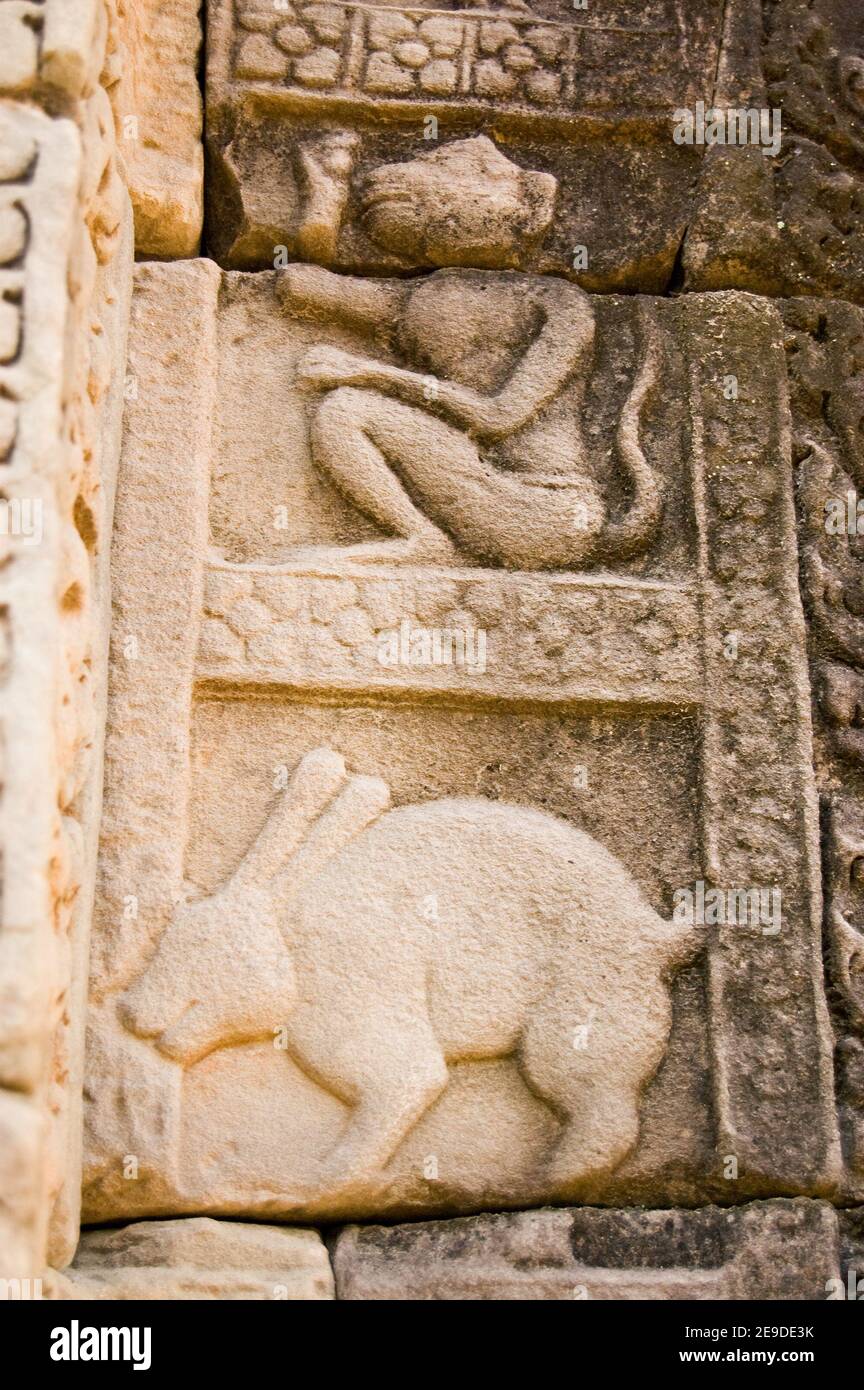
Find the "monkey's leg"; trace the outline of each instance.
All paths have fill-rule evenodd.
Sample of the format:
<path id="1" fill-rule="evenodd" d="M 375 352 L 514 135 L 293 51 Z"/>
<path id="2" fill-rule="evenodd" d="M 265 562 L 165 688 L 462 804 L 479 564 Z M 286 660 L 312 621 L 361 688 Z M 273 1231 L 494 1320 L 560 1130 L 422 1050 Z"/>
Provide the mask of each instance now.
<path id="1" fill-rule="evenodd" d="M 587 482 L 585 494 L 532 486 L 485 461 L 470 436 L 432 415 L 371 390 L 343 386 L 330 394 L 320 405 L 311 429 L 314 461 L 360 509 L 386 529 L 403 537 L 411 537 L 431 555 L 454 558 L 458 553 L 451 538 L 474 558 L 517 568 L 565 568 L 579 563 L 591 550 L 606 513 Z"/>
<path id="2" fill-rule="evenodd" d="M 452 541 L 413 501 L 401 479 L 403 457 L 420 449 L 438 462 L 442 486 L 447 487 L 448 467 L 456 452 L 476 451 L 470 440 L 445 423 L 419 409 L 402 404 L 376 392 L 344 386 L 326 396 L 315 413 L 311 429 L 312 455 L 316 464 L 360 510 L 387 531 L 414 545 L 402 548 L 407 559 L 422 555 L 453 560 L 457 553 Z"/>

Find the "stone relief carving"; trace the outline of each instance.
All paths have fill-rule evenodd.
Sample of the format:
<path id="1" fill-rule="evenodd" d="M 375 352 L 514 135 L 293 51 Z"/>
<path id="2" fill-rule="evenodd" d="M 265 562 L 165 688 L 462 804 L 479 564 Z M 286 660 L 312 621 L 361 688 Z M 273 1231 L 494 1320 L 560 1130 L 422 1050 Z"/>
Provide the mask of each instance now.
<path id="1" fill-rule="evenodd" d="M 308 195 L 297 152 L 319 137 L 322 124 L 354 142 L 354 173 L 357 180 L 399 141 L 411 151 L 455 133 L 448 120 L 453 108 L 472 113 L 478 130 L 494 116 L 496 138 L 513 158 L 530 157 L 541 121 L 544 159 L 565 190 L 559 219 L 531 268 L 567 275 L 589 290 L 639 289 L 659 293 L 681 281 L 691 290 L 741 287 L 768 294 L 829 294 L 859 302 L 863 282 L 860 81 L 864 33 L 856 8 L 838 0 L 740 0 L 690 13 L 672 5 L 653 15 L 557 12 L 540 16 L 365 6 L 295 6 L 284 25 L 265 7 L 245 10 L 219 0 L 210 13 L 209 98 L 216 256 L 224 265 L 271 266 L 281 244 L 294 256 L 309 256 L 302 234 L 302 206 Z M 669 112 L 699 103 L 724 109 L 773 109 L 782 112 L 782 149 L 769 159 L 758 146 L 696 148 L 671 142 Z M 349 186 L 338 236 L 330 238 L 324 263 L 375 272 L 391 268 L 366 235 L 358 202 Z M 616 215 L 597 223 L 595 192 L 599 184 Z M 640 225 L 628 226 L 634 193 L 640 199 Z M 620 139 L 624 113 L 633 142 Z M 272 156 L 288 139 L 291 157 Z"/>
<path id="2" fill-rule="evenodd" d="M 864 863 L 864 824 L 860 798 L 835 794 L 826 797 L 825 820 L 826 924 L 827 967 L 837 1034 L 838 1099 L 845 1147 L 852 1175 L 852 1191 L 859 1191 L 864 1162 L 864 928 L 861 907 L 861 876 Z"/>
<path id="3" fill-rule="evenodd" d="M 805 727 L 804 630 L 798 599 L 779 316 L 748 295 L 589 304 L 574 285 L 508 268 L 441 267 L 420 279 L 362 279 L 304 265 L 252 276 L 202 263 L 140 268 L 133 351 L 142 391 L 130 409 L 115 553 L 117 633 L 148 632 L 135 663 L 115 653 L 101 889 L 93 961 L 85 1208 L 88 1222 L 195 1213 L 304 1220 L 443 1212 L 548 1200 L 698 1201 L 728 1195 L 717 1153 L 738 1155 L 738 1191 L 754 1197 L 775 1185 L 778 1147 L 808 1189 L 836 1182 L 838 1156 L 815 906 L 816 823 Z M 535 296 L 564 294 L 567 329 L 551 336 L 576 384 L 565 445 L 590 454 L 607 514 L 626 519 L 635 488 L 612 467 L 627 418 L 664 498 L 646 550 L 605 573 L 519 569 L 452 550 L 394 565 L 391 538 L 361 531 L 308 444 L 322 406 L 405 405 L 411 429 L 448 422 L 440 401 L 396 402 L 386 372 L 406 373 L 406 341 L 416 376 L 486 396 L 503 389 L 500 303 L 529 308 L 532 346 L 545 335 Z M 782 947 L 759 929 L 722 929 L 686 960 L 654 946 L 680 883 L 783 885 Z M 379 651 L 404 625 L 489 628 L 486 661 L 433 668 Z M 619 929 L 601 902 L 584 898 L 586 930 L 565 952 L 571 1013 L 562 1012 L 555 941 L 571 940 L 570 893 L 581 878 L 618 883 L 637 930 Z M 606 995 L 628 1040 L 613 1070 L 625 1086 L 590 1090 L 597 1057 L 606 1057 Z M 460 332 L 455 305 L 467 293 L 494 298 L 468 336 L 464 365 L 437 357 Z M 170 476 L 170 523 L 142 549 L 134 520 Z M 675 386 L 671 402 L 647 391 L 645 365 L 656 341 Z M 587 797 L 574 796 L 574 767 L 608 742 L 608 760 Z M 478 152 L 521 199 L 523 180 L 484 142 Z M 179 370 L 188 411 L 167 455 L 165 421 L 174 420 Z M 269 504 L 300 497 L 283 542 Z M 408 430 L 401 417 L 386 448 L 395 477 Z M 752 799 L 765 809 L 741 842 L 741 807 Z M 723 371 L 749 383 L 737 401 L 723 397 Z M 720 647 L 734 628 L 741 658 L 733 669 Z M 123 909 L 130 883 L 141 886 L 134 917 Z M 746 550 L 741 537 L 756 525 L 761 544 Z"/>
<path id="4" fill-rule="evenodd" d="M 592 1297 L 821 1297 L 860 1257 L 864 1168 L 864 596 L 859 518 L 864 420 L 864 18 L 850 0 L 593 0 L 586 15 L 565 1 L 353 0 L 0 0 L 0 728 L 4 753 L 0 1013 L 0 1275 L 68 1266 L 80 1229 L 79 1103 L 85 1101 L 84 1222 L 113 1224 L 87 1236 L 69 1274 L 45 1273 L 48 1297 L 263 1297 L 281 1278 L 296 1298 L 344 1297 L 384 1297 L 407 1278 L 416 1297 L 559 1297 L 583 1277 Z M 671 140 L 670 111 L 702 102 L 782 111 L 783 148 L 693 148 Z M 207 24 L 208 251 L 217 258 L 139 266 L 131 356 L 125 346 L 133 225 L 141 257 L 195 256 L 202 227 L 203 157 L 198 48 Z M 777 901 L 769 927 L 758 915 L 690 925 L 672 914 L 681 894 Z M 122 396 L 128 392 L 112 595 L 107 580 Z M 286 1220 L 407 1222 L 321 1235 L 260 1224 Z M 592 1201 L 600 1208 L 460 1217 L 460 1212 Z M 109 606 L 114 625 L 102 803 Z M 92 899 L 96 898 L 89 999 L 85 966 Z"/>
<path id="5" fill-rule="evenodd" d="M 355 505 L 398 541 L 353 551 L 349 555 L 453 562 L 461 550 L 478 560 L 521 569 L 564 569 L 629 559 L 647 546 L 658 523 L 661 503 L 657 481 L 638 442 L 640 407 L 658 377 L 658 344 L 648 325 L 642 362 L 621 416 L 617 454 L 629 475 L 632 497 L 624 518 L 611 521 L 603 497 L 586 470 L 581 412 L 583 381 L 594 338 L 594 311 L 585 292 L 558 279 L 464 270 L 440 271 L 420 281 L 377 283 L 295 266 L 279 280 L 278 291 L 289 312 L 350 324 L 374 341 L 389 337 L 401 366 L 327 347 L 309 350 L 297 365 L 298 383 L 320 396 L 311 413 L 311 447 L 315 463 Z M 554 213 L 555 179 L 517 170 L 484 136 L 410 162 L 373 171 L 367 182 L 366 215 L 374 239 L 441 266 L 513 264 L 523 247 L 542 234 Z"/>
<path id="6" fill-rule="evenodd" d="M 859 87 L 864 28 L 860 8 L 837 0 L 756 0 L 739 0 L 728 8 L 724 53 L 713 101 L 722 108 L 767 108 L 782 112 L 782 144 L 778 157 L 767 160 L 757 148 L 712 148 L 703 165 L 683 253 L 686 286 L 699 290 L 740 286 L 775 295 L 826 294 L 860 303 L 864 256 L 864 201 L 862 124 Z"/>
<path id="7" fill-rule="evenodd" d="M 531 268 L 566 275 L 589 289 L 662 291 L 671 278 L 687 218 L 689 190 L 703 152 L 673 144 L 668 112 L 705 94 L 718 59 L 723 7 L 713 0 L 691 15 L 678 5 L 595 7 L 587 17 L 556 0 L 534 13 L 526 6 L 413 6 L 297 3 L 276 14 L 267 3 L 248 6 L 217 0 L 208 7 L 208 144 L 211 161 L 209 188 L 214 254 L 222 264 L 245 268 L 273 268 L 283 246 L 289 259 L 308 258 L 352 272 L 381 273 L 414 266 L 417 248 L 381 247 L 369 236 L 362 209 L 364 181 L 369 172 L 468 134 L 492 133 L 507 157 L 528 168 L 541 152 L 544 169 L 561 183 L 561 206 L 545 246 L 522 246 Z M 350 144 L 350 170 L 343 150 L 334 156 L 335 173 L 316 172 L 310 189 L 308 163 L 318 164 L 315 148 Z M 324 239 L 311 242 L 306 232 L 306 205 L 315 206 L 316 188 L 330 225 Z M 620 206 L 620 217 L 598 219 L 597 187 Z M 629 209 L 637 189 L 642 203 L 638 228 L 630 224 Z M 624 111 L 634 140 L 621 140 L 617 129 Z M 574 242 L 590 247 L 589 264 L 579 260 Z"/>
<path id="8" fill-rule="evenodd" d="M 842 160 L 864 154 L 864 105 L 861 98 L 861 76 L 864 59 L 860 51 L 862 36 L 861 16 L 856 6 L 843 4 L 840 0 L 818 0 L 814 5 L 802 0 L 775 0 L 774 4 L 765 6 L 766 25 L 762 58 L 770 103 L 782 106 L 786 120 L 797 131 L 833 151 Z"/>
<path id="9" fill-rule="evenodd" d="M 328 265 L 334 258 L 341 224 L 349 194 L 349 179 L 358 138 L 350 132 L 336 131 L 298 146 L 295 155 L 300 196 L 300 215 L 296 233 L 297 251 L 305 259 Z"/>
<path id="10" fill-rule="evenodd" d="M 451 142 L 414 160 L 384 164 L 367 172 L 360 193 L 360 214 L 373 243 L 412 264 L 435 267 L 460 266 L 504 269 L 524 266 L 547 231 L 555 211 L 557 181 L 551 174 L 521 169 L 500 152 L 487 136 Z"/>
<path id="11" fill-rule="evenodd" d="M 561 576 L 465 568 L 426 571 L 420 580 L 408 565 L 382 569 L 366 561 L 347 574 L 337 552 L 339 575 L 327 580 L 300 566 L 280 570 L 264 565 L 231 565 L 215 559 L 208 563 L 197 671 L 202 685 L 232 681 L 240 688 L 279 686 L 319 688 L 322 681 L 342 690 L 404 687 L 415 692 L 507 691 L 515 697 L 654 701 L 689 706 L 700 688 L 698 598 L 689 584 Z M 484 633 L 483 660 L 433 663 L 422 649 L 432 633 L 468 636 Z M 411 661 L 411 641 L 416 635 L 417 659 Z M 386 658 L 396 643 L 396 660 Z"/>
<path id="12" fill-rule="evenodd" d="M 832 979 L 841 993 L 843 1004 L 854 1025 L 860 1030 L 864 1027 L 864 938 L 860 929 L 857 895 L 860 890 L 861 854 L 864 835 L 860 821 L 850 806 L 840 803 L 835 808 L 829 831 L 831 851 L 829 866 L 831 875 L 828 908 Z"/>
<path id="13" fill-rule="evenodd" d="M 283 798 L 233 876 L 215 895 L 178 908 L 146 972 L 122 997 L 119 1013 L 129 1028 L 187 1067 L 218 1047 L 271 1037 L 284 1028 L 287 1052 L 304 1072 L 351 1107 L 347 1129 L 321 1167 L 314 1197 L 351 1195 L 384 1168 L 405 1136 L 448 1084 L 448 1063 L 516 1055 L 525 1083 L 560 1115 L 563 1127 L 549 1162 L 549 1183 L 561 1194 L 616 1167 L 637 1141 L 639 1096 L 662 1058 L 672 1020 L 664 974 L 691 959 L 699 944 L 700 930 L 663 922 L 645 901 L 624 867 L 592 838 L 537 812 L 473 798 L 389 809 L 389 788 L 379 779 L 348 775 L 341 757 L 323 748 L 303 757 Z M 584 1020 L 591 1019 L 592 1047 L 563 1063 Z M 435 900 L 434 921 L 419 916 L 413 904 Z"/>
<path id="14" fill-rule="evenodd" d="M 786 316 L 799 468 L 802 570 L 818 651 L 816 693 L 836 750 L 844 758 L 860 762 L 862 750 L 858 730 L 857 701 L 864 655 L 864 630 L 858 598 L 861 570 L 861 541 L 858 535 L 855 500 L 862 475 L 859 438 L 864 409 L 864 332 L 859 311 L 850 306 L 828 305 L 815 301 L 793 301 L 787 306 Z"/>
<path id="15" fill-rule="evenodd" d="M 463 5 L 445 14 L 432 5 L 404 6 L 370 6 L 350 3 L 333 5 L 299 4 L 273 18 L 263 7 L 237 9 L 240 32 L 233 59 L 233 77 L 242 80 L 263 81 L 305 93 L 323 91 L 336 95 L 367 94 L 379 98 L 426 100 L 430 97 L 485 101 L 500 106 L 528 104 L 544 107 L 561 100 L 572 101 L 579 74 L 579 28 L 549 22 L 525 5 Z M 646 33 L 654 38 L 657 29 L 646 26 Z"/>
<path id="16" fill-rule="evenodd" d="M 592 59 L 597 51 L 614 62 L 638 39 L 653 50 L 652 57 L 661 70 L 676 60 L 681 21 L 673 6 L 667 6 L 659 24 L 654 17 L 630 25 L 572 15 L 563 4 L 555 21 L 533 11 L 529 4 L 468 4 L 452 6 L 297 2 L 277 11 L 265 0 L 220 0 L 225 32 L 235 26 L 229 57 L 232 78 L 306 96 L 319 93 L 341 97 L 427 101 L 431 97 L 460 99 L 463 104 L 488 103 L 497 109 L 581 105 L 590 91 Z M 624 79 L 638 90 L 640 85 L 631 71 Z"/>
<path id="17" fill-rule="evenodd" d="M 93 98 L 92 77 L 94 61 L 102 64 L 100 108 L 112 108 L 117 136 L 114 157 L 120 163 L 133 205 L 138 251 L 145 254 L 192 255 L 198 251 L 203 211 L 202 101 L 196 71 L 201 32 L 199 0 L 173 0 L 169 6 L 160 0 L 0 0 L 0 50 L 5 54 L 0 88 L 16 97 L 28 95 L 45 102 L 52 114 L 70 114 L 73 103 Z"/>
<path id="18" fill-rule="evenodd" d="M 859 1190 L 864 1164 L 864 927 L 860 902 L 860 871 L 864 852 L 862 711 L 864 707 L 864 625 L 860 600 L 863 550 L 858 505 L 862 481 L 861 426 L 864 419 L 864 324 L 861 310 L 855 306 L 800 299 L 786 305 L 787 342 L 799 473 L 799 536 L 804 590 L 811 624 L 811 659 L 817 720 L 817 765 L 822 794 L 826 900 L 825 913 L 826 963 L 837 1038 L 838 1097 L 854 1190 Z"/>
<path id="19" fill-rule="evenodd" d="M 1 1038 L 4 1113 L 23 1112 L 3 1148 L 22 1162 L 20 1228 L 2 1232 L 0 1259 L 12 1261 L 12 1272 L 43 1264 L 47 1257 L 65 1263 L 74 1251 L 79 1229 L 80 1109 L 87 942 L 95 872 L 107 638 L 104 580 L 122 397 L 113 366 L 125 356 L 126 305 L 132 253 L 128 198 L 118 176 L 113 121 L 101 78 L 114 22 L 113 7 L 98 3 L 66 5 L 0 6 L 0 27 L 9 42 L 0 63 L 0 88 L 42 99 L 67 114 L 54 118 L 26 101 L 0 101 L 0 224 L 0 429 L 4 506 L 20 507 L 23 526 L 5 519 L 2 607 L 12 656 L 2 689 L 2 720 L 8 757 L 4 793 L 4 904 L 0 948 L 0 996 L 21 1006 L 4 1009 Z"/>

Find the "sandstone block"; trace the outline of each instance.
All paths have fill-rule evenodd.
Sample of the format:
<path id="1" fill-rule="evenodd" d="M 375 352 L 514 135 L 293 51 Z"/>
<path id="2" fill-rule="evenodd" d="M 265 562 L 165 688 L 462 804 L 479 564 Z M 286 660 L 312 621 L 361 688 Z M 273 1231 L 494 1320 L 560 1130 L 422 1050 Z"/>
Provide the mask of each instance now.
<path id="1" fill-rule="evenodd" d="M 333 1279 L 326 1249 L 317 1231 L 195 1219 L 143 1223 L 106 1231 L 84 1232 L 73 1266 L 67 1273 L 63 1298 L 107 1300 L 325 1300 L 333 1297 Z"/>
<path id="2" fill-rule="evenodd" d="M 795 1187 L 814 1194 L 834 1190 L 841 1174 L 818 920 L 816 794 L 807 741 L 806 648 L 798 585 L 781 312 L 748 294 L 593 302 L 575 286 L 498 268 L 441 270 L 414 281 L 343 277 L 309 266 L 250 276 L 199 263 L 141 268 L 131 355 L 142 384 L 129 421 L 116 540 L 118 638 L 138 634 L 136 661 L 116 650 L 94 973 L 86 1210 L 89 1222 L 195 1213 L 300 1220 L 445 1215 L 471 1207 L 576 1200 L 649 1204 L 754 1198 Z M 543 355 L 537 379 L 523 351 L 527 304 Z M 523 398 L 493 391 L 523 361 Z M 452 508 L 454 467 L 478 501 Z M 170 492 L 173 508 L 151 527 L 155 499 Z M 148 1075 L 147 1126 L 132 1122 Z M 739 831 L 742 805 L 759 808 L 745 838 Z M 464 234 L 457 191 L 448 236 Z"/>
<path id="3" fill-rule="evenodd" d="M 352 1300 L 687 1300 L 823 1300 L 834 1289 L 840 1273 L 837 1217 L 829 1205 L 799 1200 L 757 1203 L 727 1211 L 713 1206 L 694 1211 L 540 1210 L 389 1227 L 348 1227 L 338 1235 L 332 1251 L 338 1298 Z"/>

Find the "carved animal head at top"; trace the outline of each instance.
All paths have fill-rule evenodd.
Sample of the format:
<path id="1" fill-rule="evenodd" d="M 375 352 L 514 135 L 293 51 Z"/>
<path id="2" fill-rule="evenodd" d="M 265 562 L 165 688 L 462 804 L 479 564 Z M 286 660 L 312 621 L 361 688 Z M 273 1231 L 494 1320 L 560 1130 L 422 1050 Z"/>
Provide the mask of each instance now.
<path id="1" fill-rule="evenodd" d="M 409 161 L 381 166 L 366 176 L 361 192 L 364 226 L 370 238 L 386 250 L 413 261 L 440 267 L 516 268 L 535 248 L 552 221 L 558 181 L 548 173 L 522 170 L 499 151 L 489 138 L 481 136 L 450 143 L 438 150 Z"/>

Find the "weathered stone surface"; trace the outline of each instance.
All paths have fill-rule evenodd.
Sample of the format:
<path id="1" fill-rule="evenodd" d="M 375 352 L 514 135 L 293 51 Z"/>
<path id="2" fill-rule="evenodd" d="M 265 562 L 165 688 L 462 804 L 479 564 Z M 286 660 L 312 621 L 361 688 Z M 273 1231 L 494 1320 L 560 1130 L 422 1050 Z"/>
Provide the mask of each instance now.
<path id="1" fill-rule="evenodd" d="M 403 180 L 402 165 L 435 149 L 446 155 L 460 135 L 493 133 L 501 151 L 524 170 L 543 171 L 558 181 L 554 223 L 543 238 L 520 236 L 521 265 L 571 276 L 588 289 L 662 291 L 680 280 L 692 290 L 739 288 L 772 294 L 822 293 L 860 301 L 862 278 L 861 180 L 864 175 L 860 69 L 864 14 L 847 0 L 733 0 L 727 6 L 659 7 L 653 16 L 593 5 L 590 16 L 575 16 L 563 5 L 537 16 L 526 10 L 503 18 L 468 7 L 446 16 L 349 4 L 328 7 L 332 32 L 323 38 L 317 5 L 293 4 L 289 13 L 220 0 L 209 8 L 208 137 L 211 159 L 212 250 L 225 265 L 262 268 L 295 257 L 367 272 L 437 264 L 433 250 L 415 237 L 381 248 L 369 203 L 376 179 Z M 722 134 L 676 135 L 676 119 L 686 112 L 698 121 L 698 107 L 721 118 Z M 396 209 L 411 224 L 410 202 Z"/>
<path id="2" fill-rule="evenodd" d="M 12 653 L 2 694 L 7 753 L 4 807 L 4 924 L 0 934 L 3 1080 L 60 1116 L 41 1166 L 43 1203 L 67 1183 L 77 1130 L 67 1134 L 65 1119 L 81 1080 L 81 1045 L 73 1035 L 82 1018 L 82 996 L 75 1011 L 72 992 L 86 956 L 100 785 L 101 689 L 104 679 L 104 605 L 101 563 L 110 529 L 122 379 L 111 381 L 111 360 L 125 352 L 124 281 L 127 286 L 132 237 L 122 234 L 122 205 L 110 190 L 110 139 L 100 148 L 87 128 L 83 145 L 74 124 L 5 102 L 0 111 L 7 154 L 17 150 L 20 163 L 2 190 L 10 208 L 25 207 L 28 224 L 21 245 L 8 245 L 7 268 L 1 271 L 8 324 L 7 360 L 0 367 L 6 411 L 6 497 L 12 520 L 1 598 Z M 44 1211 L 34 1221 L 44 1233 Z"/>
<path id="3" fill-rule="evenodd" d="M 561 0 L 537 10 L 460 7 L 448 15 L 413 7 L 295 4 L 287 12 L 238 0 L 220 0 L 208 7 L 208 131 L 212 251 L 225 265 L 273 267 L 277 252 L 343 268 L 378 272 L 443 263 L 421 237 L 383 248 L 367 215 L 369 177 L 399 176 L 402 162 L 438 149 L 446 158 L 459 136 L 494 132 L 502 153 L 522 169 L 559 182 L 554 222 L 542 242 L 535 229 L 513 224 L 523 266 L 574 274 L 589 289 L 663 291 L 671 278 L 689 210 L 689 191 L 703 151 L 673 143 L 668 113 L 707 94 L 717 64 L 724 7 L 713 2 L 697 7 L 657 6 L 650 15 L 639 5 L 592 6 L 591 16 L 577 15 Z M 451 158 L 448 176 L 472 182 L 472 167 L 466 162 L 454 173 Z M 580 262 L 578 247 L 588 249 L 588 266 Z"/>
<path id="4" fill-rule="evenodd" d="M 0 945 L 0 1277 L 46 1279 L 47 1298 L 332 1298 L 331 1266 L 315 1232 L 239 1222 L 446 1221 L 343 1229 L 334 1244 L 343 1297 L 720 1298 L 857 1298 L 864 1188 L 864 642 L 858 490 L 862 475 L 864 10 L 846 0 L 591 0 L 400 5 L 309 0 L 0 0 L 0 738 L 4 751 Z M 207 23 L 208 256 L 198 259 L 204 203 L 199 52 Z M 78 1262 L 81 1101 L 86 1102 L 85 1221 Z M 133 240 L 146 259 L 135 275 L 134 336 L 125 354 Z M 114 497 L 122 404 L 127 407 L 116 519 Z"/>
<path id="5" fill-rule="evenodd" d="M 47 1214 L 45 1162 L 45 1139 L 46 1121 L 42 1096 L 31 1091 L 21 1094 L 3 1087 L 0 1091 L 0 1278 L 30 1278 L 44 1263 L 47 1234 Z M 4 988 L 6 992 L 15 981 L 8 969 L 4 973 Z M 26 990 L 29 981 L 21 980 L 21 994 Z"/>
<path id="6" fill-rule="evenodd" d="M 47 100 L 76 101 L 84 96 L 92 78 L 94 59 L 99 63 L 104 52 L 109 16 L 116 0 L 66 0 L 0 0 L 0 91 L 18 96 L 32 93 Z"/>
<path id="7" fill-rule="evenodd" d="M 198 251 L 203 215 L 203 107 L 196 69 L 202 40 L 199 0 L 56 0 L 0 0 L 0 94 L 36 96 L 51 108 L 74 116 L 76 104 L 92 91 L 95 74 L 111 102 L 124 177 L 134 208 L 136 247 L 140 254 L 182 257 Z"/>
<path id="8" fill-rule="evenodd" d="M 198 1212 L 311 1219 L 441 1211 L 573 1197 L 646 1202 L 830 1189 L 839 1176 L 828 1025 L 820 978 L 816 802 L 810 762 L 804 628 L 798 601 L 780 314 L 746 295 L 593 305 L 573 286 L 550 302 L 529 346 L 509 327 L 492 351 L 486 322 L 507 325 L 513 299 L 533 292 L 519 273 L 441 271 L 413 287 L 293 268 L 280 275 L 224 275 L 202 262 L 141 269 L 130 361 L 141 385 L 129 412 L 116 540 L 116 648 L 91 1015 L 87 1220 Z M 669 921 L 677 890 L 702 881 L 722 890 L 762 884 L 781 888 L 783 921 L 734 920 L 692 931 Z M 489 646 L 438 663 L 414 641 L 420 624 L 427 634 L 489 632 Z M 482 480 L 471 515 L 447 512 L 448 468 Z M 572 535 L 558 501 L 569 484 L 585 512 Z M 465 412 L 494 422 L 480 463 Z M 157 530 L 141 522 L 168 491 L 174 503 Z M 557 372 L 577 373 L 542 423 Z M 379 378 L 409 401 L 393 415 Z M 490 392 L 505 361 L 515 392 Z M 521 449 L 522 471 L 501 468 L 508 448 Z M 350 316 L 381 326 L 365 344 Z M 398 453 L 429 428 L 425 453 Z M 729 373 L 741 384 L 737 400 L 723 396 Z M 411 353 L 439 371 L 418 374 Z M 662 370 L 669 393 L 649 389 Z M 409 503 L 395 477 L 412 479 Z"/>
<path id="9" fill-rule="evenodd" d="M 694 1211 L 540 1210 L 398 1226 L 356 1226 L 343 1229 L 333 1244 L 333 1263 L 339 1300 L 822 1300 L 840 1275 L 837 1216 L 828 1204 L 801 1200 L 763 1202 L 730 1209 L 707 1207 Z"/>
<path id="10" fill-rule="evenodd" d="M 783 142 L 778 157 L 764 158 L 759 148 L 712 148 L 702 166 L 682 255 L 685 287 L 699 291 L 737 286 L 769 294 L 824 294 L 861 303 L 864 278 L 864 104 L 861 99 L 862 46 L 864 42 L 864 12 L 858 4 L 840 0 L 763 0 L 762 4 L 739 0 L 727 8 L 725 52 L 729 60 L 720 67 L 713 102 L 725 110 L 766 110 L 780 114 Z"/>
<path id="11" fill-rule="evenodd" d="M 188 257 L 198 253 L 203 217 L 203 107 L 198 78 L 199 53 L 202 41 L 199 0 L 116 0 L 118 15 L 116 45 L 109 55 L 108 82 L 125 174 L 134 211 L 136 249 L 139 255 L 162 257 Z"/>
<path id="12" fill-rule="evenodd" d="M 31 105 L 0 101 L 3 165 L 0 189 L 2 320 L 0 324 L 0 452 L 3 458 L 3 575 L 0 589 L 7 658 L 0 707 L 6 756 L 3 808 L 3 919 L 0 931 L 0 1075 L 22 1124 L 22 1182 L 38 1196 L 17 1210 L 27 1225 L 3 1245 L 13 1278 L 39 1272 L 44 1264 L 48 1215 L 54 1199 L 72 1184 L 71 1217 L 52 1253 L 69 1259 L 78 1233 L 76 1151 L 80 1162 L 80 1107 L 83 995 L 99 808 L 106 644 L 104 570 L 118 452 L 122 381 L 115 364 L 124 360 L 131 240 L 128 200 L 116 174 L 112 123 L 99 77 L 106 38 L 105 14 L 90 37 L 76 26 L 64 30 L 52 5 L 41 13 L 41 54 L 51 81 L 71 99 L 70 118 L 52 118 Z"/>
<path id="13" fill-rule="evenodd" d="M 860 485 L 864 311 L 854 306 L 801 298 L 784 306 L 794 431 L 794 448 L 798 464 L 799 536 L 804 594 L 810 623 L 810 642 L 816 737 L 815 760 L 822 799 L 826 957 L 835 1031 L 838 1095 L 850 1197 L 859 1201 L 864 1193 L 864 944 L 861 867 L 864 848 L 864 793 L 860 710 L 864 685 L 864 626 L 860 599 L 862 574 Z"/>
<path id="14" fill-rule="evenodd" d="M 84 1231 L 73 1266 L 68 1271 L 61 1296 L 71 1299 L 144 1300 L 325 1300 L 333 1297 L 333 1277 L 326 1249 L 317 1231 L 199 1219 L 141 1223 L 113 1230 Z"/>
<path id="15" fill-rule="evenodd" d="M 832 1297 L 835 1302 L 844 1299 L 855 1302 L 864 1299 L 864 1208 L 858 1207 L 838 1213 L 841 1243 L 841 1280 L 839 1285 L 832 1290 Z"/>

